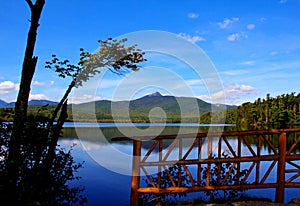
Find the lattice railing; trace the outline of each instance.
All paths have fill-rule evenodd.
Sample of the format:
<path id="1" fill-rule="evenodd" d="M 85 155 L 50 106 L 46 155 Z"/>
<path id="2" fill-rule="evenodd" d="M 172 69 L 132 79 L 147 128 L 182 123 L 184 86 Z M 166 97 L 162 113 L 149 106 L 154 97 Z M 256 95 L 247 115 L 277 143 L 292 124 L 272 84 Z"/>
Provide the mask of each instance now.
<path id="1" fill-rule="evenodd" d="M 138 193 L 150 193 L 154 194 L 173 193 L 180 193 L 210 190 L 226 190 L 264 188 L 276 188 L 275 202 L 284 202 L 284 187 L 300 187 L 300 153 L 298 150 L 300 147 L 300 136 L 296 133 L 300 132 L 300 128 L 297 129 L 265 130 L 236 132 L 187 134 L 183 135 L 168 135 L 155 137 L 152 141 L 147 137 L 134 137 L 132 182 L 131 205 L 137 205 Z M 152 142 L 145 152 L 142 152 L 142 146 L 145 139 Z M 140 176 L 145 176 L 148 183 L 146 186 L 141 186 L 140 180 Z M 113 141 L 133 140 L 130 138 L 114 138 Z M 292 144 L 287 145 L 287 136 Z M 174 166 L 177 167 L 174 173 Z"/>

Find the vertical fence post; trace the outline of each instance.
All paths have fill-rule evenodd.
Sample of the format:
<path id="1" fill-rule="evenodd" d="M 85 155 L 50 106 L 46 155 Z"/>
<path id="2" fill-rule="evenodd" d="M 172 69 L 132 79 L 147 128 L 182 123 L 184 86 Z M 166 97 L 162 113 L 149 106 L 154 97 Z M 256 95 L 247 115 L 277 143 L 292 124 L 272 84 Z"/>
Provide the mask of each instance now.
<path id="1" fill-rule="evenodd" d="M 208 139 L 207 150 L 208 159 L 212 159 L 212 138 L 213 137 L 209 136 L 206 138 Z M 210 186 L 211 172 L 211 163 L 207 163 L 207 173 L 206 182 L 206 186 Z"/>
<path id="2" fill-rule="evenodd" d="M 278 144 L 279 155 L 277 173 L 277 184 L 275 202 L 282 203 L 284 202 L 284 197 L 285 179 L 285 172 L 286 154 L 286 133 L 284 132 L 280 134 Z"/>
<path id="3" fill-rule="evenodd" d="M 133 140 L 133 154 L 132 171 L 132 175 L 131 188 L 130 205 L 133 206 L 138 206 L 138 199 L 139 201 L 138 194 L 138 190 L 140 182 L 140 167 L 141 149 L 141 141 L 137 140 Z"/>

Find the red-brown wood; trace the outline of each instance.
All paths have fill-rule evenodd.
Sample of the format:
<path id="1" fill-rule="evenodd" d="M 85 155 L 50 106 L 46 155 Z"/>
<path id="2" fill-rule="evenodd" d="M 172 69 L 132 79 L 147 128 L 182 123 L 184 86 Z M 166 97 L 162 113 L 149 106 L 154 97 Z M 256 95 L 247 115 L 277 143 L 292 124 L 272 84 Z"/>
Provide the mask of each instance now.
<path id="1" fill-rule="evenodd" d="M 300 141 L 297 137 L 291 147 L 287 150 L 286 146 L 287 142 L 287 133 L 293 133 L 300 132 L 300 128 L 293 129 L 262 130 L 254 131 L 233 132 L 217 133 L 204 133 L 180 135 L 173 135 L 159 136 L 150 141 L 154 141 L 152 146 L 148 150 L 141 161 L 141 148 L 142 140 L 146 137 L 134 137 L 133 144 L 133 163 L 132 174 L 131 197 L 131 205 L 137 206 L 138 202 L 138 193 L 151 193 L 156 194 L 171 193 L 190 192 L 212 190 L 243 189 L 266 188 L 276 188 L 276 194 L 275 201 L 280 203 L 284 202 L 284 189 L 292 187 L 300 187 L 300 182 L 298 178 L 300 175 L 300 166 L 294 162 L 300 160 L 300 154 L 293 152 Z M 172 184 L 171 188 L 161 188 L 162 176 L 163 168 Z M 151 185 L 145 188 L 140 188 L 140 170 L 141 168 Z M 178 182 L 177 185 L 169 170 L 169 165 L 178 165 Z M 157 184 L 153 181 L 152 177 L 146 170 L 150 167 L 157 167 L 158 175 Z M 211 177 L 211 169 L 213 165 L 217 165 L 217 184 L 212 186 Z M 233 170 L 237 171 L 236 181 L 234 185 L 226 185 L 226 181 Z M 158 143 L 158 153 L 158 161 L 146 161 L 148 156 L 153 152 Z M 181 184 L 182 179 L 181 174 L 183 170 L 191 181 L 191 186 L 185 186 Z M 264 161 L 271 162 L 271 164 L 266 172 L 261 177 L 260 164 Z M 232 163 L 225 177 L 221 178 L 221 168 L 223 163 Z M 251 163 L 245 175 L 240 180 L 241 163 L 247 163 Z M 187 148 L 183 155 L 183 145 L 182 140 L 188 138 L 195 138 L 196 138 Z M 266 181 L 277 164 L 277 178 L 275 182 Z M 164 139 L 175 139 L 171 145 L 166 150 L 163 157 Z M 267 145 L 272 150 L 274 154 L 265 154 L 260 152 L 263 145 Z M 167 160 L 178 144 L 178 159 Z M 202 186 L 202 170 L 205 166 L 207 170 L 206 184 Z M 274 138 L 278 138 L 278 148 L 270 142 L 270 137 Z M 252 145 L 248 142 L 249 138 L 254 138 L 256 147 L 256 151 L 253 150 Z M 230 158 L 222 156 L 224 145 L 229 152 Z M 227 137 L 237 138 L 237 144 L 231 145 Z M 190 170 L 191 166 L 196 167 L 196 178 L 194 182 L 193 174 Z M 195 159 L 187 158 L 192 151 L 196 151 L 197 155 Z M 114 138 L 113 141 L 133 140 L 131 138 Z M 205 150 L 207 158 L 203 158 L 201 154 Z M 284 178 L 286 173 L 290 173 L 289 179 Z M 214 142 L 213 137 L 218 138 L 219 141 Z M 248 151 L 242 152 L 242 148 L 247 148 Z M 254 172 L 254 181 L 248 178 L 253 176 Z M 289 164 L 289 169 L 286 169 L 286 164 Z M 207 148 L 203 148 L 205 144 L 207 142 Z M 241 147 L 243 142 L 245 147 Z"/>
<path id="2" fill-rule="evenodd" d="M 276 192 L 275 201 L 281 203 L 285 202 L 284 201 L 284 197 L 285 181 L 285 176 L 286 152 L 286 136 L 287 136 L 285 132 L 284 132 L 280 134 L 278 144 L 279 156 L 277 170 L 277 181 L 278 187 L 277 185 Z"/>
<path id="3" fill-rule="evenodd" d="M 138 202 L 139 200 L 138 196 L 138 192 L 140 181 L 140 165 L 141 147 L 141 141 L 134 140 L 133 143 L 133 154 L 132 171 L 132 175 L 131 188 L 130 205 L 133 206 L 138 206 Z"/>

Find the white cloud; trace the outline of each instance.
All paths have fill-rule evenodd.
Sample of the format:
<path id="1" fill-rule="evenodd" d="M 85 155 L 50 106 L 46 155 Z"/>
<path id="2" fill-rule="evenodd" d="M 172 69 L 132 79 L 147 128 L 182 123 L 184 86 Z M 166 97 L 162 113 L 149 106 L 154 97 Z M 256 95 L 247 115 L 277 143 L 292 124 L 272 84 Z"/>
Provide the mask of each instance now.
<path id="1" fill-rule="evenodd" d="M 240 33 L 235 33 L 228 36 L 227 39 L 229 41 L 233 41 L 231 42 L 239 40 L 244 38 L 244 39 L 248 38 L 248 35 L 244 32 L 238 32 Z"/>
<path id="2" fill-rule="evenodd" d="M 205 41 L 205 38 L 202 37 L 198 35 L 192 36 L 189 35 L 185 33 L 179 33 L 178 36 L 186 39 L 186 40 L 191 42 L 194 43 L 201 41 Z"/>
<path id="3" fill-rule="evenodd" d="M 248 85 L 241 84 L 243 85 L 235 84 L 228 84 L 225 89 L 227 96 L 228 94 L 239 95 L 246 95 L 250 94 L 257 93 L 257 92 L 252 86 Z"/>
<path id="4" fill-rule="evenodd" d="M 35 86 L 45 86 L 47 84 L 44 82 L 34 81 L 33 84 Z"/>
<path id="5" fill-rule="evenodd" d="M 4 82 L 0 82 L 0 94 L 7 94 L 18 90 L 18 84 L 16 84 L 10 81 L 2 81 Z"/>
<path id="6" fill-rule="evenodd" d="M 188 15 L 188 18 L 195 19 L 199 17 L 199 14 L 195 13 L 188 13 L 187 17 Z"/>
<path id="7" fill-rule="evenodd" d="M 198 98 L 214 103 L 222 103 L 222 100 L 226 99 L 226 104 L 239 104 L 242 97 L 245 96 L 253 94 L 258 94 L 258 91 L 250 85 L 246 85 L 242 84 L 243 85 L 237 84 L 229 84 L 227 85 L 226 85 L 223 91 L 220 91 L 209 96 L 210 95 L 204 95 L 198 96 Z"/>
<path id="8" fill-rule="evenodd" d="M 286 3 L 288 1 L 286 0 L 280 0 L 279 3 L 282 4 Z"/>
<path id="9" fill-rule="evenodd" d="M 246 61 L 239 64 L 243 65 L 254 65 L 255 63 L 255 61 Z"/>
<path id="10" fill-rule="evenodd" d="M 30 94 L 29 96 L 29 100 L 50 100 L 50 98 L 44 94 Z"/>
<path id="11" fill-rule="evenodd" d="M 226 18 L 222 21 L 224 22 L 218 22 L 218 24 L 221 29 L 225 29 L 231 26 L 233 23 L 238 21 L 240 19 L 238 18 L 232 18 L 230 19 Z"/>
<path id="12" fill-rule="evenodd" d="M 269 53 L 271 54 L 269 55 L 274 56 L 278 54 L 278 52 L 277 51 L 273 51 Z"/>
<path id="13" fill-rule="evenodd" d="M 95 101 L 100 100 L 101 98 L 100 96 L 96 96 L 90 95 L 84 94 L 86 95 L 78 96 L 72 96 L 71 100 L 71 104 L 72 103 L 76 104 L 81 103 Z"/>
<path id="14" fill-rule="evenodd" d="M 241 70 L 230 70 L 222 72 L 220 73 L 227 75 L 231 75 L 232 76 L 244 74 L 249 73 L 249 71 L 247 70 L 243 70 L 239 69 Z"/>
<path id="15" fill-rule="evenodd" d="M 234 33 L 236 34 L 232 34 L 227 37 L 227 40 L 230 41 L 235 41 L 240 38 L 240 37 L 239 33 Z"/>
<path id="16" fill-rule="evenodd" d="M 255 28 L 255 24 L 248 24 L 247 27 L 248 30 L 253 30 Z"/>
<path id="17" fill-rule="evenodd" d="M 186 80 L 185 83 L 190 86 L 199 85 L 203 85 L 203 80 L 201 79 L 189 79 L 191 80 Z"/>
<path id="18" fill-rule="evenodd" d="M 44 82 L 34 81 L 31 83 L 35 86 L 44 86 L 49 85 L 50 86 L 54 85 L 55 82 L 54 81 Z"/>

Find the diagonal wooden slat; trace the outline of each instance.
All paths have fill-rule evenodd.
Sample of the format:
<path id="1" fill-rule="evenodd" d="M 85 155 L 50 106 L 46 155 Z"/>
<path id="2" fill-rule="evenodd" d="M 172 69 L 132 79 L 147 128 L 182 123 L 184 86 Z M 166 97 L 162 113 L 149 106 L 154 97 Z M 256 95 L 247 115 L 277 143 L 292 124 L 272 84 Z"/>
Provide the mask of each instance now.
<path id="1" fill-rule="evenodd" d="M 185 154 L 183 158 L 185 160 L 192 150 L 199 140 L 198 138 L 195 138 L 194 142 L 192 144 L 189 148 L 187 152 Z"/>
<path id="2" fill-rule="evenodd" d="M 299 143 L 300 141 L 300 135 L 298 138 L 290 148 L 288 151 L 288 154 L 292 154 L 291 153 L 296 147 Z"/>
<path id="3" fill-rule="evenodd" d="M 274 154 L 278 154 L 278 153 L 275 147 L 274 146 L 265 135 L 262 135 L 262 136 L 264 140 L 272 150 L 273 150 Z"/>
<path id="4" fill-rule="evenodd" d="M 168 168 L 166 168 L 165 164 L 163 167 L 169 178 L 171 182 L 173 187 L 176 187 L 176 185 L 173 179 L 173 178 L 169 172 Z"/>
<path id="5" fill-rule="evenodd" d="M 247 147 L 254 157 L 257 156 L 256 154 L 249 143 L 244 136 L 241 136 L 241 140 L 242 139 L 244 143 Z"/>
<path id="6" fill-rule="evenodd" d="M 222 137 L 228 148 L 234 157 L 238 157 L 237 156 L 235 152 L 230 144 L 225 136 Z"/>
<path id="7" fill-rule="evenodd" d="M 296 174 L 287 180 L 286 183 L 291 183 L 291 182 L 299 177 L 300 177 L 300 173 L 299 173 L 297 174 Z"/>
<path id="8" fill-rule="evenodd" d="M 247 180 L 253 169 L 256 163 L 254 162 L 252 162 L 252 163 L 244 178 L 242 179 L 241 184 L 244 184 Z"/>
<path id="9" fill-rule="evenodd" d="M 260 182 L 260 184 L 264 184 L 265 181 L 270 174 L 275 165 L 276 165 L 277 161 L 278 160 L 274 160 L 268 169 Z"/>
<path id="10" fill-rule="evenodd" d="M 225 181 L 226 182 L 228 178 L 231 174 L 236 165 L 236 163 L 232 164 L 233 165 L 229 168 L 231 169 L 229 170 L 221 183 L 221 185 L 225 185 Z"/>
<path id="11" fill-rule="evenodd" d="M 300 171 L 300 165 L 298 165 L 295 163 L 291 161 L 287 161 L 287 163 L 299 169 Z"/>
<path id="12" fill-rule="evenodd" d="M 155 148 L 158 143 L 158 140 L 155 140 L 151 147 L 150 147 L 148 151 L 145 155 L 141 162 L 145 162 L 147 158 L 148 158 L 151 153 Z"/>
<path id="13" fill-rule="evenodd" d="M 158 188 L 157 187 L 155 184 L 153 180 L 147 171 L 144 166 L 141 166 L 141 168 L 149 181 L 154 188 Z"/>
<path id="14" fill-rule="evenodd" d="M 186 165 L 183 165 L 183 167 L 187 174 L 190 179 L 191 182 L 193 187 L 195 186 L 195 183 L 193 178 L 189 170 Z"/>
<path id="15" fill-rule="evenodd" d="M 169 156 L 173 150 L 176 145 L 178 141 L 178 139 L 175 139 L 169 147 L 169 148 L 163 159 L 164 162 Z"/>

